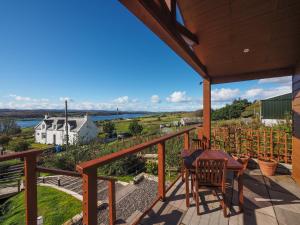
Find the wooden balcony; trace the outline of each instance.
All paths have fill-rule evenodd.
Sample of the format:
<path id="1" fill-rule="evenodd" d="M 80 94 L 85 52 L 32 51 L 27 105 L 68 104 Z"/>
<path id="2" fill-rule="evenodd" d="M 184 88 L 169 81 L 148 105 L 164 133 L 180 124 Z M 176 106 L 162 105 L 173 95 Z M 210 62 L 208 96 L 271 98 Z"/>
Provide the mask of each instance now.
<path id="1" fill-rule="evenodd" d="M 186 208 L 185 193 L 185 184 L 179 179 L 169 191 L 166 196 L 166 202 L 158 201 L 139 223 L 144 225 L 149 224 L 169 224 L 192 225 L 221 225 L 225 224 L 236 225 L 270 225 L 297 224 L 300 219 L 300 188 L 289 175 L 280 175 L 272 177 L 267 177 L 263 176 L 258 168 L 254 168 L 244 173 L 244 210 L 240 213 L 238 208 L 237 187 L 237 181 L 233 179 L 232 175 L 228 175 L 228 186 L 226 191 L 227 197 L 227 201 L 230 207 L 229 216 L 225 218 L 218 199 L 215 195 L 213 195 L 210 189 L 205 189 L 201 190 L 200 195 L 201 202 L 200 209 L 201 214 L 197 216 L 195 204 L 191 195 L 190 197 L 191 206 Z"/>
<path id="2" fill-rule="evenodd" d="M 121 223 L 132 224 L 243 224 L 297 224 L 300 218 L 300 188 L 289 175 L 280 175 L 272 177 L 266 177 L 262 175 L 255 161 L 252 160 L 251 169 L 247 170 L 243 176 L 244 184 L 244 211 L 240 213 L 238 205 L 238 186 L 237 181 L 232 174 L 228 174 L 226 196 L 229 207 L 229 217 L 224 218 L 218 199 L 209 189 L 204 189 L 201 193 L 201 205 L 200 207 L 201 215 L 197 215 L 193 198 L 190 196 L 190 206 L 186 207 L 186 201 L 185 197 L 186 189 L 180 175 L 169 187 L 166 183 L 165 176 L 165 153 L 166 149 L 165 144 L 169 139 L 182 136 L 184 141 L 184 148 L 190 148 L 190 132 L 196 129 L 196 126 L 152 140 L 112 154 L 83 163 L 78 165 L 78 172 L 75 172 L 43 168 L 36 165 L 37 158 L 41 151 L 28 151 L 12 155 L 4 156 L 0 156 L 0 162 L 14 158 L 24 158 L 25 170 L 26 224 L 36 224 L 37 212 L 36 173 L 37 171 L 81 178 L 83 183 L 82 187 L 83 199 L 83 224 L 97 224 L 99 221 L 99 209 L 97 206 L 97 180 L 105 180 L 108 187 L 108 208 L 107 213 L 109 224 L 117 224 Z M 117 216 L 119 208 L 118 199 L 116 196 L 115 179 L 108 177 L 99 177 L 97 174 L 97 168 L 103 165 L 132 154 L 139 153 L 145 149 L 157 145 L 158 155 L 158 168 L 157 197 L 149 208 L 144 211 L 133 214 L 125 221 L 120 221 Z M 146 195 L 150 193 L 143 193 Z"/>

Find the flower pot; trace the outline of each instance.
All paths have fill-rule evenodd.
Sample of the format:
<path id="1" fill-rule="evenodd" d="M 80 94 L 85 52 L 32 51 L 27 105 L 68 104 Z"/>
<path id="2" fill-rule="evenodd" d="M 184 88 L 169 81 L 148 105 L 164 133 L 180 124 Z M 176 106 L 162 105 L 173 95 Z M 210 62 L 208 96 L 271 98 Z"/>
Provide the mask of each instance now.
<path id="1" fill-rule="evenodd" d="M 249 160 L 249 156 L 233 156 L 235 155 L 231 156 L 237 161 L 241 163 L 243 166 L 244 171 L 247 167 Z"/>
<path id="2" fill-rule="evenodd" d="M 275 173 L 278 163 L 277 161 L 272 159 L 268 160 L 262 159 L 258 159 L 258 163 L 261 171 L 263 175 L 268 176 L 273 176 Z"/>

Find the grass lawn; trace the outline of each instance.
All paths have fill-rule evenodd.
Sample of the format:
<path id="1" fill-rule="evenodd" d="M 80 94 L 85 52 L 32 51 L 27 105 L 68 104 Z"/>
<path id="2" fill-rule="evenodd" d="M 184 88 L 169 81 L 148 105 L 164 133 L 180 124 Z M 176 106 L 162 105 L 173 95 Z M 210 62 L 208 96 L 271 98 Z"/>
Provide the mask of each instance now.
<path id="1" fill-rule="evenodd" d="M 38 186 L 38 216 L 43 216 L 44 225 L 48 225 L 61 224 L 81 212 L 82 208 L 81 202 L 70 195 L 52 188 L 50 187 L 46 187 Z M 0 208 L 0 225 L 21 225 L 25 224 L 25 213 L 24 196 L 24 192 L 22 192 L 17 195 L 11 198 L 4 203 Z"/>

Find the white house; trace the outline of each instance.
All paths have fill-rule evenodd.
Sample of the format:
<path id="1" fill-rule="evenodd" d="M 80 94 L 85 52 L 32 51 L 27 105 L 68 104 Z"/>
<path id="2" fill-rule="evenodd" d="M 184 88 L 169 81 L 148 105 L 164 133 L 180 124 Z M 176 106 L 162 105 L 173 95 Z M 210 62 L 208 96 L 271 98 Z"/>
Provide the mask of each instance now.
<path id="1" fill-rule="evenodd" d="M 202 123 L 202 118 L 194 117 L 195 118 L 184 117 L 186 118 L 182 118 L 180 121 L 181 126 L 185 126 L 190 125 Z"/>
<path id="2" fill-rule="evenodd" d="M 46 115 L 44 119 L 35 127 L 35 142 L 39 143 L 48 144 L 54 144 L 61 145 L 66 144 L 66 125 L 64 117 L 49 117 Z M 79 141 L 83 143 L 86 143 L 96 138 L 98 134 L 98 129 L 92 120 L 87 115 L 83 117 L 68 117 L 68 130 L 69 144 L 74 144 Z"/>

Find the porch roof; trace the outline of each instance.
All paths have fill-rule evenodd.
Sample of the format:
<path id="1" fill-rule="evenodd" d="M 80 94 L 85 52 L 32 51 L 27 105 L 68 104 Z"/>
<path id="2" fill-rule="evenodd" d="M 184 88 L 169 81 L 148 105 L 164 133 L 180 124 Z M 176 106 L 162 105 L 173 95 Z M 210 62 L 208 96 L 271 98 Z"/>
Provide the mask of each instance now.
<path id="1" fill-rule="evenodd" d="M 197 71 L 202 77 L 210 80 L 212 84 L 273 77 L 290 75 L 294 75 L 294 69 L 300 58 L 300 1 L 295 0 L 251 1 L 233 1 L 165 0 L 156 0 L 152 1 L 142 0 L 137 1 L 127 0 L 119 0 L 149 28 L 175 51 L 181 57 Z M 178 20 L 178 12 L 182 14 L 183 25 Z"/>

